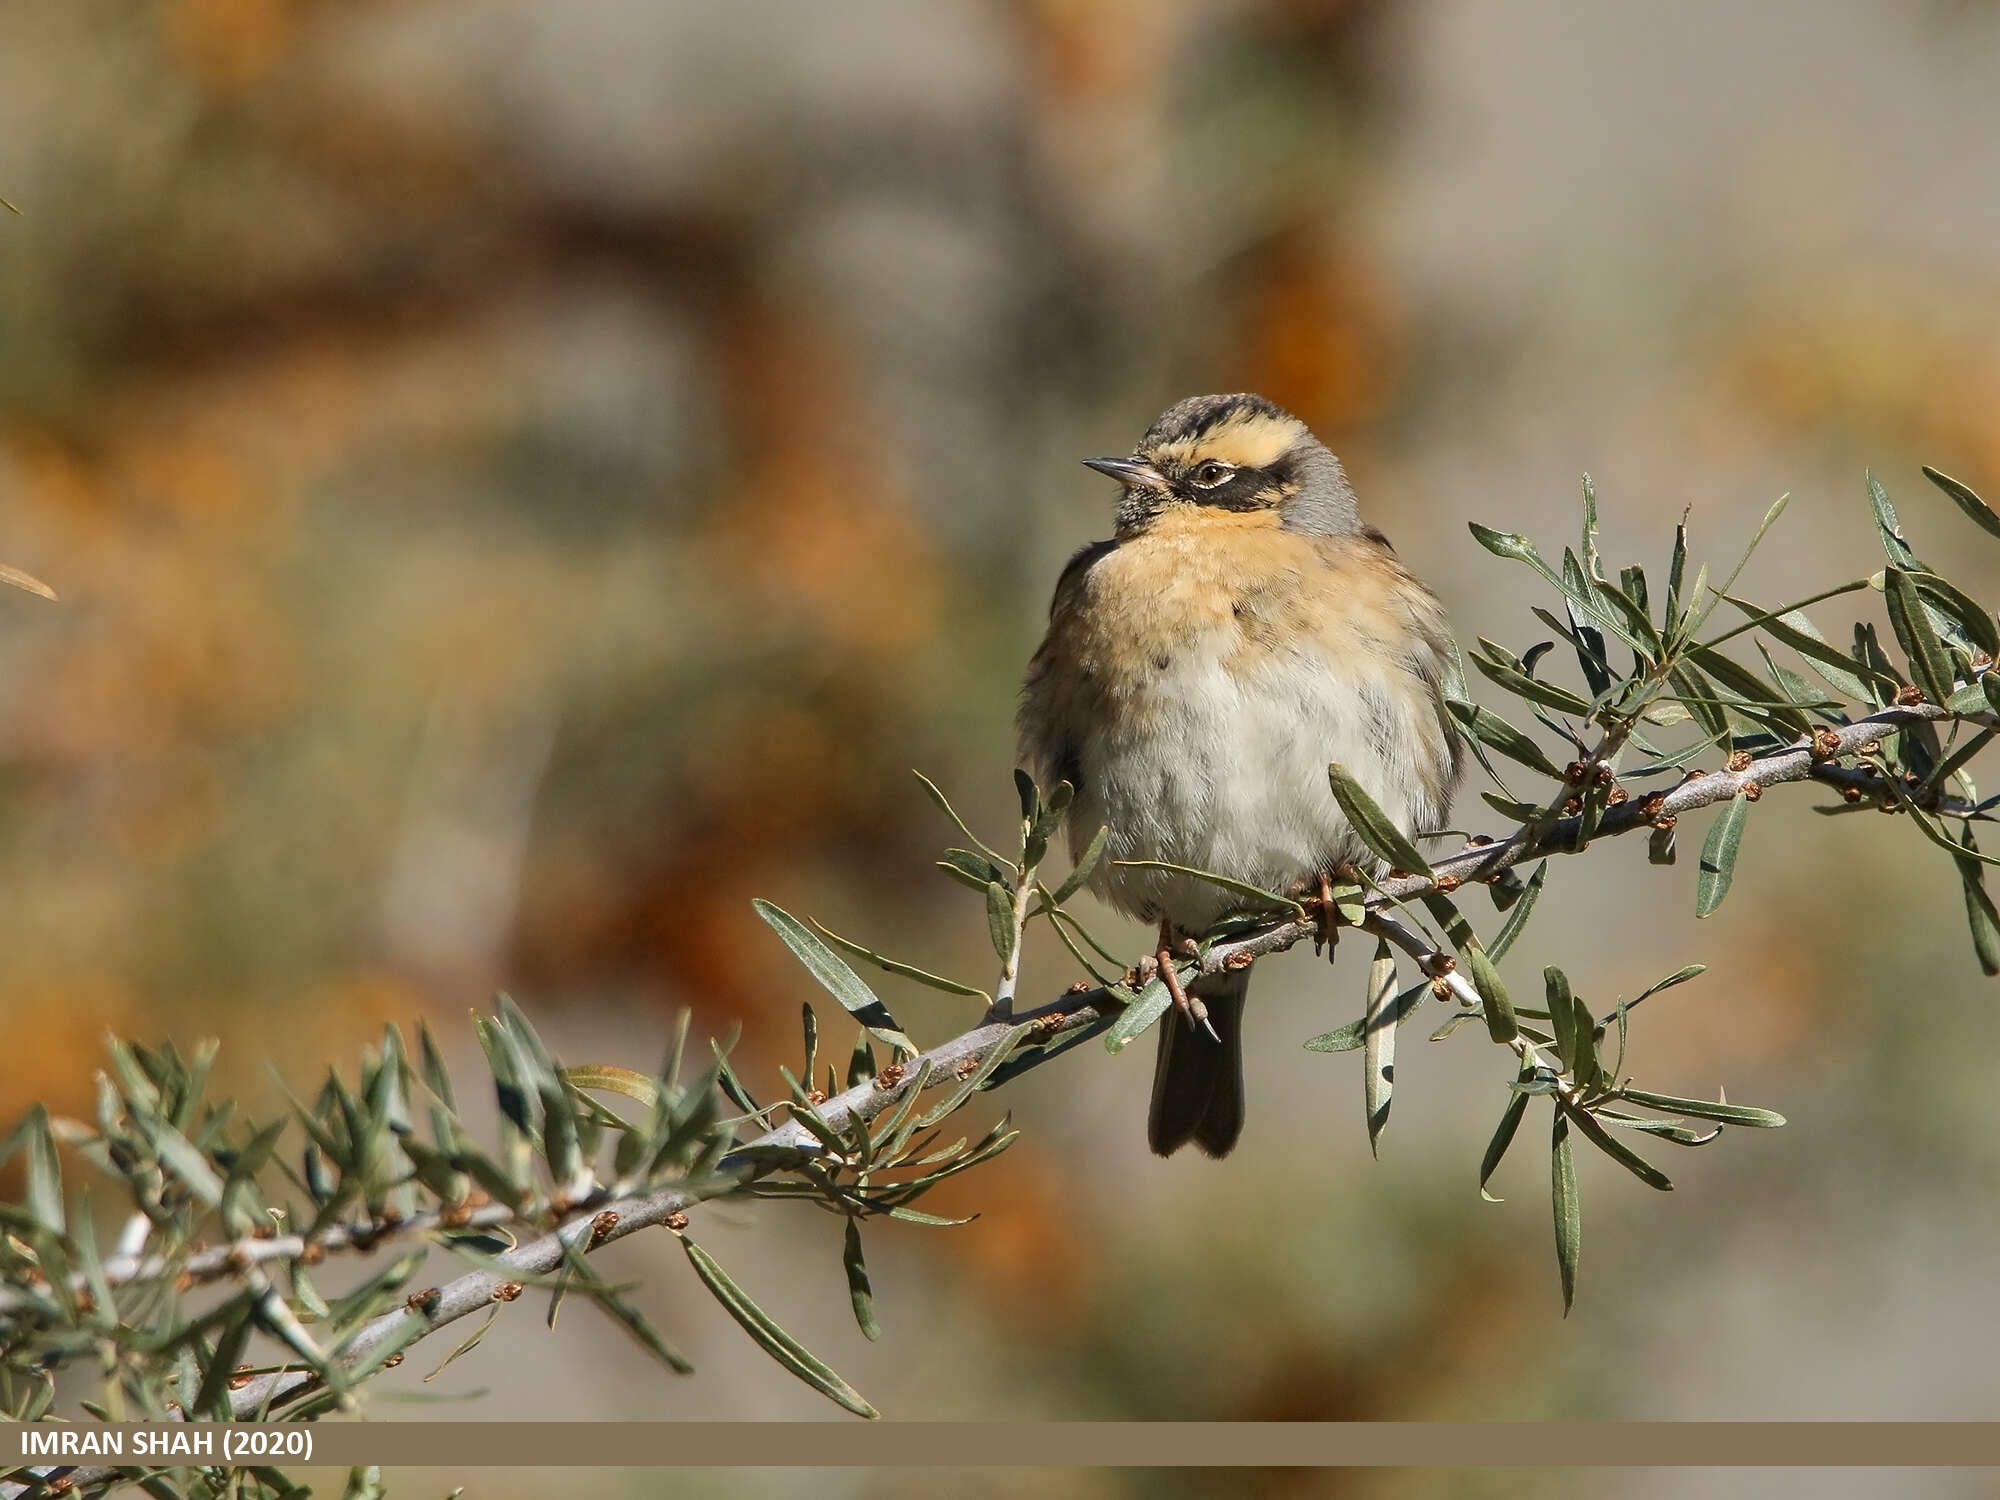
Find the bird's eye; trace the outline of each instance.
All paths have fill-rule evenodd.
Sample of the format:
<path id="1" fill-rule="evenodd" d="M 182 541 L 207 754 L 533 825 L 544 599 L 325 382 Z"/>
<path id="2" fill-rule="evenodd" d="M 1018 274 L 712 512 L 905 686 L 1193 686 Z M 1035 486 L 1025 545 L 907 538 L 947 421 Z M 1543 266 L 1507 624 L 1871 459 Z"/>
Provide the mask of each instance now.
<path id="1" fill-rule="evenodd" d="M 1202 462 L 1195 470 L 1192 477 L 1195 484 L 1203 488 L 1213 488 L 1225 482 L 1234 475 L 1235 469 L 1229 464 L 1215 460 Z"/>

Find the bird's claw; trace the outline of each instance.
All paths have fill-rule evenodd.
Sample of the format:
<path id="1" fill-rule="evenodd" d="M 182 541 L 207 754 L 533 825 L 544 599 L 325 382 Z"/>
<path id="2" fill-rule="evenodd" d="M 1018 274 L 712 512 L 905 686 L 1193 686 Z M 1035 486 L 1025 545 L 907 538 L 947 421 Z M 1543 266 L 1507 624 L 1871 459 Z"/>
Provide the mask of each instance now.
<path id="1" fill-rule="evenodd" d="M 1159 946 L 1154 959 L 1159 977 L 1165 985 L 1175 1006 L 1191 1025 L 1200 1027 L 1219 1044 L 1220 1038 L 1200 997 L 1191 995 L 1183 985 L 1175 961 L 1175 948 L 1179 946 L 1197 953 L 1199 949 L 1189 940 L 1184 939 L 1177 945 L 1169 923 L 1162 921 Z"/>

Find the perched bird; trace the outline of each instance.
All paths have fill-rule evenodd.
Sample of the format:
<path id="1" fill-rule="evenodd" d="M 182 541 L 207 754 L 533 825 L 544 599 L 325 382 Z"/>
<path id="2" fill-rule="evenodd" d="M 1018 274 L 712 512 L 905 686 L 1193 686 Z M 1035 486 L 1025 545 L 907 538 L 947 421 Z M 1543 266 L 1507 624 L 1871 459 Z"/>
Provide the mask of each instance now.
<path id="1" fill-rule="evenodd" d="M 1167 1156 L 1191 1140 L 1217 1158 L 1234 1147 L 1244 1119 L 1240 1026 L 1249 970 L 1207 973 L 1183 990 L 1172 966 L 1178 944 L 1203 932 L 1238 904 L 1225 888 L 1170 872 L 1122 867 L 1120 861 L 1161 861 L 1214 872 L 1273 891 L 1310 892 L 1340 866 L 1375 862 L 1330 791 L 1328 763 L 1340 761 L 1407 835 L 1422 836 L 1443 826 L 1460 769 L 1462 744 L 1443 702 L 1452 649 L 1441 604 L 1375 530 L 1363 524 L 1339 460 L 1298 420 L 1256 394 L 1191 397 L 1163 412 L 1130 456 L 1084 461 L 1121 484 L 1114 536 L 1076 552 L 1056 585 L 1047 632 L 1028 669 L 1018 714 L 1023 762 L 1045 787 L 1066 779 L 1076 788 L 1067 823 L 1073 853 L 1109 829 L 1091 888 L 1125 913 L 1159 925 L 1159 967 L 1177 1003 L 1162 1022 L 1148 1129 L 1152 1150 Z"/>

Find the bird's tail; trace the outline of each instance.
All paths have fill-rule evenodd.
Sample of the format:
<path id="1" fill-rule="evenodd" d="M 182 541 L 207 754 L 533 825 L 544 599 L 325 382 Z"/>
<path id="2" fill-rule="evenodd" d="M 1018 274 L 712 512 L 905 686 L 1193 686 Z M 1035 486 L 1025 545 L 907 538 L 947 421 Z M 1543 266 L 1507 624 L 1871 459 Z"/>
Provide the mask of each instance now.
<path id="1" fill-rule="evenodd" d="M 1189 994 L 1202 998 L 1217 1036 L 1189 1022 L 1177 1007 L 1169 1010 L 1162 1022 L 1148 1125 L 1148 1140 L 1154 1152 L 1167 1157 L 1192 1140 L 1210 1157 L 1224 1157 L 1235 1145 L 1244 1121 L 1244 1087 L 1240 1028 L 1249 979 L 1248 968 L 1205 974 L 1189 986 Z"/>

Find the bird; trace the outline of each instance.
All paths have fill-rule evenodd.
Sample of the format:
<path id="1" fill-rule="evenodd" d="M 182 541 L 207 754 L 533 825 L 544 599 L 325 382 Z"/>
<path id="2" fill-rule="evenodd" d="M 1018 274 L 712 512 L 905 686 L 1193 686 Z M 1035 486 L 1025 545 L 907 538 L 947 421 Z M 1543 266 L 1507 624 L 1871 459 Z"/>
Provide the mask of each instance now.
<path id="1" fill-rule="evenodd" d="M 1158 927 L 1157 970 L 1175 1001 L 1162 1020 L 1147 1129 L 1151 1150 L 1166 1157 L 1190 1142 L 1217 1159 L 1235 1147 L 1244 1121 L 1242 1022 L 1250 969 L 1219 969 L 1181 986 L 1173 960 L 1243 900 L 1208 880 L 1127 862 L 1182 865 L 1283 894 L 1324 893 L 1330 877 L 1380 865 L 1334 799 L 1328 766 L 1343 765 L 1407 836 L 1427 837 L 1444 827 L 1461 770 L 1464 742 L 1446 705 L 1458 658 L 1441 602 L 1361 516 L 1341 462 L 1299 419 L 1255 393 L 1196 396 L 1169 406 L 1127 456 L 1083 460 L 1120 484 L 1113 536 L 1077 550 L 1058 576 L 1044 637 L 1027 667 L 1017 711 L 1021 762 L 1043 787 L 1066 781 L 1074 788 L 1065 827 L 1073 858 L 1105 831 L 1105 845 L 1087 883 L 1110 906 Z"/>

